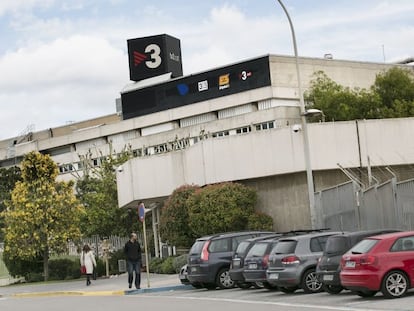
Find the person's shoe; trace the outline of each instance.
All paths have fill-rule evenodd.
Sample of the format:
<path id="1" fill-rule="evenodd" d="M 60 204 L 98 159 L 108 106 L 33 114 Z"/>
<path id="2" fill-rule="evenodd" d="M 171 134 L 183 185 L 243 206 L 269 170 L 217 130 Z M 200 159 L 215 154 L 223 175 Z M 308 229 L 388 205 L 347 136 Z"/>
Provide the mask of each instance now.
<path id="1" fill-rule="evenodd" d="M 129 288 L 132 288 L 132 284 L 129 284 Z"/>
<path id="2" fill-rule="evenodd" d="M 140 286 L 136 286 L 136 289 L 141 289 Z"/>
<path id="3" fill-rule="evenodd" d="M 91 283 L 91 281 L 87 281 L 86 285 L 89 286 Z"/>

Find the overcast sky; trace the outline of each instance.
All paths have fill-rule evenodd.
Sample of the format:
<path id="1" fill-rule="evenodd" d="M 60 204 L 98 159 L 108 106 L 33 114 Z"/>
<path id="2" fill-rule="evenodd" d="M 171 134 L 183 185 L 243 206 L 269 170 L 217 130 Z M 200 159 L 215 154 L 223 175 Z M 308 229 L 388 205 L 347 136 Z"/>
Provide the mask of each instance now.
<path id="1" fill-rule="evenodd" d="M 0 0 L 0 140 L 17 136 L 32 124 L 36 131 L 115 113 L 115 100 L 121 90 L 129 81 L 126 39 L 167 33 L 181 40 L 184 75 L 189 74 L 267 54 L 293 55 L 291 36 L 287 18 L 276 0 L 211 0 L 205 1 L 183 0 L 172 1 L 156 0 L 152 1 L 130 0 Z M 295 25 L 299 56 L 322 57 L 329 52 L 336 59 L 382 62 L 391 62 L 414 56 L 414 0 L 283 0 Z"/>

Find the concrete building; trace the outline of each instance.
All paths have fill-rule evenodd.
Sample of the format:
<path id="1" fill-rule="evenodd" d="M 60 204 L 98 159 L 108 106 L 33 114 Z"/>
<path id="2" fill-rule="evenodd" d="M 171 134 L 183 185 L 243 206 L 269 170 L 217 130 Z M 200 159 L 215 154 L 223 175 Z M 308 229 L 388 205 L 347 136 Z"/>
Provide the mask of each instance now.
<path id="1" fill-rule="evenodd" d="M 149 106 L 135 116 L 130 107 L 116 114 L 37 132 L 27 132 L 18 137 L 0 141 L 0 167 L 18 165 L 26 152 L 34 150 L 50 154 L 59 166 L 61 180 L 73 179 L 75 174 L 82 174 L 84 159 L 91 161 L 92 165 L 99 166 L 101 158 L 109 153 L 118 152 L 128 147 L 135 157 L 117 170 L 120 207 L 135 205 L 140 200 L 161 206 L 164 199 L 176 188 L 183 184 L 194 184 L 203 185 L 226 181 L 238 181 L 255 188 L 259 194 L 258 209 L 271 215 L 275 222 L 275 229 L 282 230 L 309 227 L 310 223 L 302 134 L 298 126 L 300 119 L 295 66 L 295 58 L 287 56 L 269 55 L 189 76 L 173 78 L 167 74 L 130 84 L 121 93 L 124 98 L 132 91 L 140 95 L 156 89 L 155 97 L 167 105 L 165 110 Z M 347 178 L 338 167 L 360 170 L 367 167 L 369 160 L 373 167 L 392 166 L 403 175 L 409 175 L 408 167 L 414 163 L 414 145 L 406 133 L 412 133 L 414 125 L 413 119 L 346 122 L 330 122 L 309 124 L 310 152 L 316 190 L 344 182 Z M 299 58 L 303 89 L 307 88 L 314 72 L 323 71 L 336 82 L 344 86 L 367 88 L 373 83 L 377 74 L 396 65 L 312 58 Z M 207 90 L 202 83 L 192 94 L 191 83 L 204 76 L 216 78 L 215 94 L 210 96 L 197 94 Z M 232 81 L 226 74 L 235 68 L 239 71 L 239 81 Z M 260 69 L 252 69 L 258 63 L 269 72 L 268 82 Z M 173 89 L 175 96 L 169 103 L 167 96 Z M 159 99 L 161 88 L 167 95 Z M 145 105 L 147 98 L 137 105 Z"/>

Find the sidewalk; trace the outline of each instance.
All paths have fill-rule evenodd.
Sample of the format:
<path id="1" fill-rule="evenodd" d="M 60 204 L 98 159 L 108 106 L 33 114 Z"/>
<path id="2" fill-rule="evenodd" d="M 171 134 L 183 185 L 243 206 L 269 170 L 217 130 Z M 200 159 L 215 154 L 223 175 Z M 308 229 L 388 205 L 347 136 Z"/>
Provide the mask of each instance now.
<path id="1" fill-rule="evenodd" d="M 177 274 L 172 275 L 152 274 L 149 275 L 149 285 L 148 287 L 147 275 L 145 272 L 141 274 L 141 289 L 128 289 L 127 273 L 121 275 L 108 278 L 100 278 L 96 280 L 92 280 L 92 284 L 86 287 L 86 282 L 84 278 L 79 280 L 43 283 L 35 284 L 37 283 L 22 284 L 0 287 L 0 297 L 5 296 L 22 297 L 45 296 L 60 296 L 64 295 L 71 296 L 89 296 L 130 295 L 164 291 L 189 290 L 193 287 L 186 285 L 182 285 Z"/>

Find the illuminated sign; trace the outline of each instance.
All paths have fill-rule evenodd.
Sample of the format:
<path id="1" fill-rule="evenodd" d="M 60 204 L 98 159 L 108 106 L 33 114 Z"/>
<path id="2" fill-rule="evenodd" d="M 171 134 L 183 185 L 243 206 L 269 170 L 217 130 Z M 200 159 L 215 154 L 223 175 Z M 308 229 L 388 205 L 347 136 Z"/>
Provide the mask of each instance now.
<path id="1" fill-rule="evenodd" d="M 229 74 L 225 74 L 220 76 L 218 82 L 219 90 L 221 90 L 226 89 L 230 87 L 230 79 Z"/>

